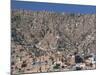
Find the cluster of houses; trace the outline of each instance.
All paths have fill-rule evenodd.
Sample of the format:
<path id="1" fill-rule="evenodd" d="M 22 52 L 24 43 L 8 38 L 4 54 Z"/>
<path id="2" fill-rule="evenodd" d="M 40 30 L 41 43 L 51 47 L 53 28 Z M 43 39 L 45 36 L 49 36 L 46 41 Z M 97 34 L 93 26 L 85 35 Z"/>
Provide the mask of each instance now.
<path id="1" fill-rule="evenodd" d="M 52 51 L 48 51 L 46 55 L 36 56 L 34 54 L 34 56 L 30 53 L 24 50 L 24 49 L 21 45 L 17 45 L 16 48 L 16 49 L 13 54 L 13 58 L 11 58 L 15 61 L 11 61 L 11 66 L 12 74 L 27 73 L 32 73 L 43 72 L 47 72 L 62 71 L 67 71 L 80 70 L 84 70 L 88 69 L 86 70 L 95 69 L 96 67 L 96 59 L 94 54 L 86 55 L 88 56 L 83 56 L 75 52 L 74 54 L 66 54 L 66 56 L 63 52 L 57 51 L 58 52 Z"/>

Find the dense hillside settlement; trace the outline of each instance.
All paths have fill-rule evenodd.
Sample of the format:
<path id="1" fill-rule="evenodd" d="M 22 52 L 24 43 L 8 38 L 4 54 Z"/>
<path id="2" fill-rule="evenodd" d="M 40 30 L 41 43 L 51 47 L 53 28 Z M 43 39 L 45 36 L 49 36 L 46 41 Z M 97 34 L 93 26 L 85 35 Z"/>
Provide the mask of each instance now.
<path id="1" fill-rule="evenodd" d="M 21 10 L 12 10 L 11 21 L 11 74 L 13 75 L 27 73 L 31 73 L 50 72 L 67 71 L 86 70 L 92 70 L 96 68 L 96 15 L 94 14 L 85 14 L 63 13 L 51 12 L 43 11 L 39 11 Z"/>

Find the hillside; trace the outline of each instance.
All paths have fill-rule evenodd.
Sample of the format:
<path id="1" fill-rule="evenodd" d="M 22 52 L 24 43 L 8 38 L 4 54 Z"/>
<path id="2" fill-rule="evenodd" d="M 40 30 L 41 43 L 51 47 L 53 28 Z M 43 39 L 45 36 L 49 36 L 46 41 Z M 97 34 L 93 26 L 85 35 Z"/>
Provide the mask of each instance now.
<path id="1" fill-rule="evenodd" d="M 11 20 L 11 34 L 12 32 L 11 39 L 11 66 L 12 74 L 21 73 L 43 72 L 61 71 L 74 70 L 95 69 L 95 63 L 96 45 L 96 15 L 94 14 L 83 14 L 65 13 L 61 13 L 42 11 L 40 12 L 36 11 L 18 10 L 14 10 L 12 11 Z M 88 59 L 91 58 L 93 59 L 93 63 L 91 60 Z"/>

